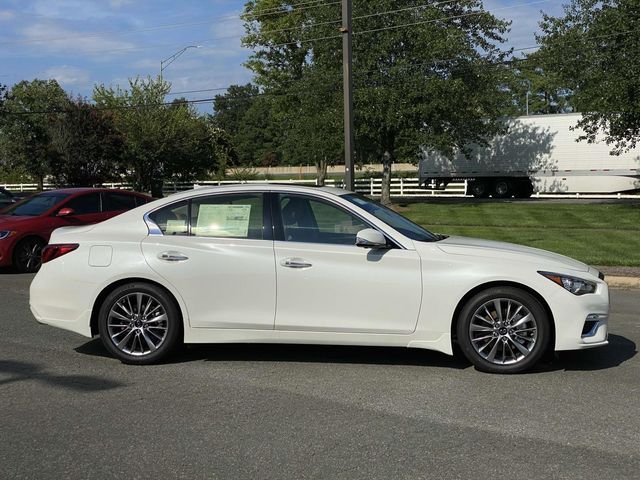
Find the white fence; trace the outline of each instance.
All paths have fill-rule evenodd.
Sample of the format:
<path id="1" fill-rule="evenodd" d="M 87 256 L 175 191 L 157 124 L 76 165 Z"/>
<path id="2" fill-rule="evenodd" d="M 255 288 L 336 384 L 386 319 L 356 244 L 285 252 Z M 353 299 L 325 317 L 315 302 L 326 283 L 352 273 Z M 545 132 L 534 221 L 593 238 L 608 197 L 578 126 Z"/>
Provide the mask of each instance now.
<path id="1" fill-rule="evenodd" d="M 451 183 L 443 190 L 437 190 L 420 188 L 416 178 L 393 178 L 391 184 L 391 197 L 468 197 L 467 190 L 467 182 Z M 243 183 L 255 184 L 266 183 L 287 183 L 309 185 L 316 185 L 316 180 L 250 180 L 241 182 L 237 181 L 197 181 L 193 183 L 179 183 L 171 182 L 165 183 L 163 191 L 166 195 L 199 187 Z M 581 193 L 561 194 L 534 193 L 533 198 L 570 198 L 593 199 L 640 199 L 640 194 L 585 194 Z M 361 178 L 355 180 L 355 188 L 357 192 L 371 196 L 380 196 L 381 190 L 381 178 Z M 18 184 L 0 184 L 0 186 L 14 192 L 33 192 L 37 190 L 37 184 L 26 183 Z M 105 183 L 102 187 L 109 188 L 132 189 L 131 185 L 124 183 Z M 325 185 L 341 187 L 341 183 L 329 178 Z M 57 188 L 52 184 L 44 184 L 45 190 Z"/>
<path id="2" fill-rule="evenodd" d="M 412 197 L 425 196 L 465 196 L 466 188 L 466 183 L 450 183 L 445 190 L 426 190 L 418 187 L 418 178 L 393 178 L 391 184 L 391 195 Z M 169 182 L 164 184 L 163 193 L 168 194 L 199 187 L 243 183 L 253 184 L 270 183 L 287 183 L 309 185 L 316 185 L 316 180 L 291 180 L 265 180 L 231 181 L 198 181 L 191 183 L 183 183 Z M 382 179 L 378 178 L 372 178 L 364 179 L 355 179 L 355 188 L 357 192 L 373 196 L 380 196 Z M 26 183 L 0 185 L 10 191 L 17 192 L 32 192 L 37 191 L 37 184 Z M 104 183 L 103 187 L 108 188 L 131 189 L 131 185 L 126 183 Z M 328 186 L 342 186 L 341 182 L 337 182 L 331 178 L 324 183 Z M 53 184 L 44 183 L 44 189 L 48 190 L 56 188 Z"/>

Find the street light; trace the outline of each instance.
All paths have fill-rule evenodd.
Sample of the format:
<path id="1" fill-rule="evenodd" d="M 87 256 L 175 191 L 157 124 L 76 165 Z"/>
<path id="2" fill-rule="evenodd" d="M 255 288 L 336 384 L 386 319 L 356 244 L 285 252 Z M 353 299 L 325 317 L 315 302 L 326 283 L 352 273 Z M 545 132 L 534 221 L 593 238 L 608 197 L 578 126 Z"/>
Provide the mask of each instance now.
<path id="1" fill-rule="evenodd" d="M 183 48 L 172 55 L 165 59 L 160 62 L 160 78 L 162 81 L 163 75 L 163 71 L 171 64 L 186 52 L 189 48 L 202 48 L 202 45 L 191 45 Z"/>

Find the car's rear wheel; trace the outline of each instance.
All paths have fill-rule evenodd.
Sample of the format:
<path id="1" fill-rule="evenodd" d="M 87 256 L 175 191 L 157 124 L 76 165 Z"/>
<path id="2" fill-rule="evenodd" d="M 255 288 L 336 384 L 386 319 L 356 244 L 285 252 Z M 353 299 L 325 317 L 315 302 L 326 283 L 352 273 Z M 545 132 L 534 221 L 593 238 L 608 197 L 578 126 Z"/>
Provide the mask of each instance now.
<path id="1" fill-rule="evenodd" d="M 104 346 L 117 358 L 127 364 L 148 364 L 155 363 L 166 357 L 174 348 L 179 340 L 182 320 L 175 302 L 165 290 L 154 285 L 145 283 L 131 283 L 119 287 L 107 296 L 101 307 L 99 314 L 99 333 Z"/>
<path id="2" fill-rule="evenodd" d="M 460 348 L 469 361 L 480 370 L 495 373 L 515 373 L 525 371 L 535 365 L 546 351 L 550 338 L 550 323 L 546 311 L 537 299 L 526 291 L 510 287 L 498 287 L 485 290 L 473 296 L 462 309 L 457 326 L 457 337 Z"/>
<path id="3" fill-rule="evenodd" d="M 35 237 L 30 237 L 22 240 L 15 246 L 13 254 L 13 265 L 16 270 L 21 273 L 35 273 L 40 269 L 42 260 L 41 259 L 42 250 L 46 243 L 42 239 Z"/>

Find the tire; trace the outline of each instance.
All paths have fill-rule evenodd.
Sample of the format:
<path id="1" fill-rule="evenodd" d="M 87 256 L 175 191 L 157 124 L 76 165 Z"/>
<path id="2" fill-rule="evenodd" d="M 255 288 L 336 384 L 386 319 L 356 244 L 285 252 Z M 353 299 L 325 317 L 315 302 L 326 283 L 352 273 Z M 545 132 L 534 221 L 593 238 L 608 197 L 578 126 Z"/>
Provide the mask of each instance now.
<path id="1" fill-rule="evenodd" d="M 494 181 L 492 190 L 493 192 L 493 197 L 499 199 L 510 198 L 513 194 L 513 186 L 509 180 L 500 178 Z"/>
<path id="2" fill-rule="evenodd" d="M 20 273 L 35 273 L 41 268 L 41 256 L 42 250 L 46 243 L 45 241 L 37 237 L 29 237 L 18 242 L 14 248 L 13 255 L 13 267 Z"/>
<path id="3" fill-rule="evenodd" d="M 175 348 L 179 341 L 182 331 L 182 319 L 174 299 L 164 289 L 148 283 L 136 282 L 118 287 L 106 297 L 99 311 L 98 326 L 101 340 L 106 349 L 115 357 L 127 364 L 143 365 L 156 363 L 167 357 Z"/>
<path id="4" fill-rule="evenodd" d="M 475 180 L 469 183 L 469 189 L 472 195 L 476 198 L 489 198 L 489 188 L 488 183 L 484 180 Z"/>
<path id="5" fill-rule="evenodd" d="M 466 303 L 459 316 L 457 326 L 457 337 L 460 348 L 467 359 L 479 370 L 491 373 L 519 373 L 532 368 L 541 358 L 547 350 L 551 336 L 551 326 L 547 313 L 539 301 L 526 291 L 511 287 L 496 287 L 479 292 Z M 500 305 L 500 316 L 498 310 L 497 305 Z"/>

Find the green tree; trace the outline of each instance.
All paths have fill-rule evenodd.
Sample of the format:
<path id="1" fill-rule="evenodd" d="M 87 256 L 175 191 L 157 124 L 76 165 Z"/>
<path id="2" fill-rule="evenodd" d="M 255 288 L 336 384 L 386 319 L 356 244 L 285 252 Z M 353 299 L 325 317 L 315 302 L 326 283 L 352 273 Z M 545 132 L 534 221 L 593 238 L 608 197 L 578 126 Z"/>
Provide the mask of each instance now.
<path id="1" fill-rule="evenodd" d="M 577 126 L 583 129 L 584 133 L 579 139 L 594 142 L 600 134 L 604 134 L 605 141 L 612 146 L 612 152 L 618 154 L 637 145 L 640 135 L 640 37 L 637 33 L 640 28 L 640 11 L 637 0 L 571 0 L 564 8 L 564 15 L 557 17 L 544 15 L 541 23 L 542 33 L 537 40 L 543 45 L 540 51 L 545 57 L 544 67 L 558 75 L 559 83 L 574 92 L 572 100 L 577 111 L 582 112 L 582 116 Z"/>
<path id="2" fill-rule="evenodd" d="M 124 151 L 124 135 L 117 130 L 115 123 L 115 115 L 113 111 L 99 109 L 79 97 L 67 105 L 63 115 L 58 116 L 49 128 L 52 144 L 57 153 L 54 157 L 51 167 L 52 176 L 58 185 L 81 186 L 92 186 L 101 184 L 105 182 L 122 178 L 123 168 L 122 159 Z"/>
<path id="3" fill-rule="evenodd" d="M 565 87 L 553 69 L 547 67 L 547 51 L 536 51 L 525 58 L 517 61 L 513 80 L 510 86 L 512 92 L 516 115 L 525 115 L 527 111 L 527 100 L 529 115 L 568 113 L 574 110 L 571 90 Z"/>
<path id="4" fill-rule="evenodd" d="M 3 140 L 0 142 L 6 167 L 25 171 L 37 181 L 39 190 L 43 188 L 44 179 L 50 172 L 50 166 L 55 159 L 56 151 L 51 144 L 50 125 L 58 118 L 69 103 L 68 96 L 55 80 L 36 80 L 30 81 L 22 81 L 16 84 L 9 90 L 3 103 L 4 117 L 1 128 Z"/>
<path id="5" fill-rule="evenodd" d="M 210 128 L 205 118 L 198 116 L 192 106 L 179 100 L 171 104 L 166 104 L 164 99 L 171 86 L 162 79 L 130 79 L 128 90 L 100 85 L 95 87 L 93 97 L 99 107 L 112 109 L 115 114 L 115 122 L 118 129 L 124 136 L 125 142 L 124 161 L 127 171 L 127 176 L 137 190 L 150 191 L 156 197 L 162 196 L 162 186 L 165 181 L 191 181 L 196 177 L 215 170 L 218 164 L 215 130 Z"/>
<path id="6" fill-rule="evenodd" d="M 510 101 L 505 85 L 512 72 L 501 64 L 506 57 L 498 48 L 509 25 L 483 9 L 481 0 L 464 0 L 416 6 L 413 0 L 372 0 L 356 4 L 354 10 L 354 54 L 356 137 L 357 156 L 360 161 L 374 157 L 383 163 L 382 202 L 390 203 L 391 164 L 397 160 L 416 162 L 425 149 L 432 149 L 450 155 L 457 149 L 467 152 L 470 143 L 483 143 L 502 128 L 499 118 Z M 290 101 L 320 106 L 318 112 L 328 112 L 341 102 L 341 46 L 336 18 L 340 18 L 340 6 L 331 4 L 309 8 L 297 8 L 293 2 L 274 0 L 255 0 L 247 3 L 244 16 L 247 33 L 243 42 L 257 50 L 247 64 L 256 73 L 256 80 L 266 91 L 284 95 Z M 327 144 L 335 144 L 330 138 L 342 130 L 330 127 L 315 130 L 326 133 Z M 280 13 L 258 14 L 276 7 L 281 9 Z M 317 88 L 318 80 L 326 88 Z M 328 113 L 325 118 L 339 118 L 335 117 Z M 317 110 L 309 118 L 317 117 Z"/>
<path id="7" fill-rule="evenodd" d="M 236 166 L 250 167 L 261 166 L 267 166 L 274 161 L 278 161 L 279 155 L 277 144 L 277 129 L 275 128 L 273 112 L 268 98 L 261 96 L 258 87 L 251 84 L 245 85 L 232 85 L 225 94 L 215 96 L 213 122 L 220 128 L 228 133 L 232 141 L 234 154 L 233 160 Z"/>

